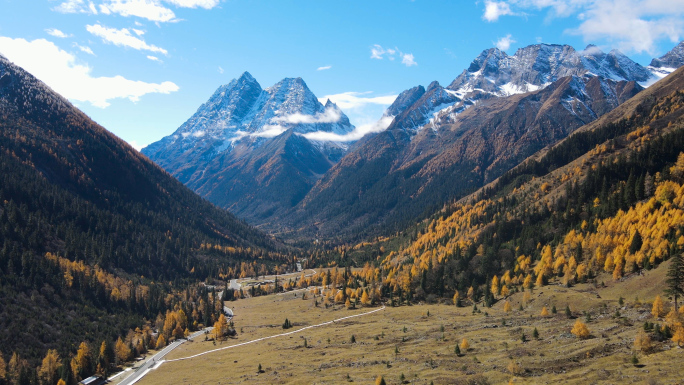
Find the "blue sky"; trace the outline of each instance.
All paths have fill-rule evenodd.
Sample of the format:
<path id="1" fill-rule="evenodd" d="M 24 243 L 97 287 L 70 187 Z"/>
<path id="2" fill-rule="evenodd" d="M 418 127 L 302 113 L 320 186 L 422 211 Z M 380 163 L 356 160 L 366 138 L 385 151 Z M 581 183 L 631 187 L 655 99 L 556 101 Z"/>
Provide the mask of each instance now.
<path id="1" fill-rule="evenodd" d="M 369 124 L 378 119 L 392 98 L 404 89 L 436 80 L 446 86 L 483 50 L 497 45 L 510 54 L 522 47 L 540 42 L 569 44 L 580 50 L 592 42 L 607 51 L 616 47 L 645 66 L 652 57 L 664 54 L 684 37 L 684 0 L 505 0 L 501 1 L 383 0 L 366 1 L 244 0 L 0 0 L 0 52 L 32 73 L 65 96 L 104 127 L 139 148 L 172 133 L 220 86 L 248 70 L 265 89 L 285 77 L 302 77 L 319 99 L 331 94 L 355 125 Z"/>

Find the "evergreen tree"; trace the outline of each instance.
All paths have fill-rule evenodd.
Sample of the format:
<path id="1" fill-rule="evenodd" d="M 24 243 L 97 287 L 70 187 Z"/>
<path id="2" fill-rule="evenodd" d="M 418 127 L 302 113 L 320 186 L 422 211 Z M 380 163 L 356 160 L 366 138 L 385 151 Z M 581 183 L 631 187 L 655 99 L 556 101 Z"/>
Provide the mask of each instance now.
<path id="1" fill-rule="evenodd" d="M 671 258 L 670 265 L 668 269 L 666 282 L 667 286 L 665 292 L 674 298 L 674 302 L 675 312 L 678 312 L 678 299 L 680 296 L 684 296 L 684 261 L 681 254 L 677 253 Z"/>

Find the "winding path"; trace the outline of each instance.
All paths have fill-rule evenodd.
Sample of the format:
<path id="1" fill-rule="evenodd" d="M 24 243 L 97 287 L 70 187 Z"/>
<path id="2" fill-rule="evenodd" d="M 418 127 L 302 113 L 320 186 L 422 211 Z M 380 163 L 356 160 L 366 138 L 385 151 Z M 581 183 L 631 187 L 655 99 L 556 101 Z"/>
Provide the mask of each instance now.
<path id="1" fill-rule="evenodd" d="M 386 307 L 383 305 L 382 307 L 368 312 L 347 316 L 330 321 L 314 325 L 304 327 L 300 329 L 293 331 L 270 336 L 264 337 L 230 346 L 215 349 L 190 356 L 181 358 L 160 361 L 158 366 L 155 369 L 165 362 L 170 362 L 186 360 L 228 349 L 230 349 L 270 339 L 295 334 L 310 329 L 328 325 L 345 320 L 353 318 L 367 315 L 384 310 Z"/>
<path id="2" fill-rule="evenodd" d="M 157 367 L 160 362 L 162 362 L 163 357 L 186 341 L 185 339 L 179 339 L 167 346 L 144 363 L 139 367 L 130 375 L 119 383 L 119 385 L 130 385 L 137 382 L 152 369 Z M 208 328 L 191 334 L 188 338 L 188 340 L 192 339 L 204 334 L 214 328 Z M 107 379 L 111 380 L 121 374 L 121 373 Z"/>

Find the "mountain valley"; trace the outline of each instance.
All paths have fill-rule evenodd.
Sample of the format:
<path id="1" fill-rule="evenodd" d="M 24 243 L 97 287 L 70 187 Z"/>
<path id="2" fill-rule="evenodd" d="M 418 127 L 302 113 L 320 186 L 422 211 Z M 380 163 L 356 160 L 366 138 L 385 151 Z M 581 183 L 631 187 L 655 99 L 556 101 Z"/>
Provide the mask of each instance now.
<path id="1" fill-rule="evenodd" d="M 509 55 L 497 48 L 484 50 L 447 88 L 436 82 L 402 91 L 385 112 L 388 128 L 352 141 L 356 128 L 337 104 L 319 100 L 301 78 L 286 78 L 265 90 L 248 71 L 220 88 L 172 134 L 138 152 L 25 70 L 0 55 L 0 380 L 0 384 L 73 385 L 93 375 L 117 384 L 212 383 L 454 383 L 461 384 L 650 382 L 677 383 L 680 363 L 684 344 L 684 261 L 684 62 L 684 42 L 644 67 L 614 49 L 606 53 L 591 45 L 580 51 L 568 45 L 534 44 Z"/>

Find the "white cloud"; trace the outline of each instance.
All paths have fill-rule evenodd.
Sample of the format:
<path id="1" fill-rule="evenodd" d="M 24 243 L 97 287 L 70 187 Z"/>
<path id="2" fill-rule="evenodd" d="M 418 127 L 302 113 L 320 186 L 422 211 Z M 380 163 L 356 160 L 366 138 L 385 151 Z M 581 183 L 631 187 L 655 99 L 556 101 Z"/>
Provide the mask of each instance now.
<path id="1" fill-rule="evenodd" d="M 402 57 L 402 64 L 404 64 L 408 67 L 412 66 L 416 66 L 417 64 L 414 59 L 414 55 L 412 54 L 403 54 Z"/>
<path id="2" fill-rule="evenodd" d="M 363 95 L 367 95 L 371 92 L 346 92 L 338 94 L 328 95 L 318 99 L 321 103 L 325 104 L 327 100 L 330 100 L 343 110 L 361 108 L 370 105 L 379 105 L 388 106 L 392 104 L 398 95 L 393 95 L 373 97 L 363 97 Z"/>
<path id="3" fill-rule="evenodd" d="M 385 131 L 395 117 L 389 116 L 384 116 L 374 123 L 366 124 L 357 127 L 351 132 L 345 135 L 340 135 L 329 132 L 322 131 L 312 132 L 301 135 L 310 140 L 324 140 L 334 142 L 349 142 L 363 138 L 366 135 L 371 133 Z"/>
<path id="4" fill-rule="evenodd" d="M 509 15 L 513 14 L 509 4 L 503 1 L 501 2 L 487 0 L 485 3 L 485 11 L 483 15 L 483 19 L 489 22 L 497 21 L 500 16 Z"/>
<path id="5" fill-rule="evenodd" d="M 61 3 L 52 10 L 62 13 L 83 13 L 98 14 L 97 10 L 93 2 L 91 0 L 86 4 L 84 0 L 68 0 Z"/>
<path id="6" fill-rule="evenodd" d="M 171 9 L 165 7 L 157 0 L 107 0 L 99 6 L 101 13 L 108 14 L 114 13 L 126 17 L 133 16 L 143 18 L 156 22 L 172 22 L 177 21 L 175 14 Z"/>
<path id="7" fill-rule="evenodd" d="M 147 58 L 152 61 L 159 62 L 161 63 L 163 61 L 159 59 L 160 58 L 154 56 L 148 55 Z"/>
<path id="8" fill-rule="evenodd" d="M 131 141 L 127 141 L 129 145 L 135 149 L 139 152 L 145 146 L 143 145 L 138 144 L 138 142 L 134 140 L 129 140 Z"/>
<path id="9" fill-rule="evenodd" d="M 100 12 L 104 14 L 118 14 L 125 17 L 133 16 L 142 18 L 156 22 L 173 22 L 178 21 L 174 12 L 163 4 L 161 0 L 105 0 L 99 7 Z M 164 2 L 182 8 L 198 8 L 211 9 L 215 7 L 219 4 L 220 0 L 164 0 Z M 70 0 L 70 2 L 81 2 L 84 0 Z"/>
<path id="10" fill-rule="evenodd" d="M 371 58 L 374 59 L 379 59 L 379 60 L 383 59 L 383 55 L 387 52 L 380 45 L 376 44 L 371 48 Z"/>
<path id="11" fill-rule="evenodd" d="M 168 3 L 174 4 L 179 7 L 188 8 L 198 8 L 198 7 L 206 9 L 211 9 L 215 7 L 219 4 L 219 0 L 164 0 Z"/>
<path id="12" fill-rule="evenodd" d="M 344 142 L 357 141 L 367 134 L 384 131 L 389 126 L 393 119 L 393 117 L 382 117 L 380 120 L 374 123 L 362 125 L 357 127 L 351 132 L 345 135 L 341 135 L 329 132 L 320 131 L 316 132 L 303 134 L 304 137 L 311 140 L 325 141 Z"/>
<path id="13" fill-rule="evenodd" d="M 329 65 L 327 66 L 322 66 L 317 68 L 317 71 L 321 71 L 330 69 L 333 67 Z"/>
<path id="14" fill-rule="evenodd" d="M 109 100 L 121 98 L 136 102 L 144 95 L 151 93 L 159 93 L 166 94 L 177 91 L 180 87 L 169 81 L 158 83 L 151 83 L 129 80 L 119 75 L 112 77 L 93 77 L 91 68 L 86 64 L 77 63 L 77 57 L 61 49 L 51 42 L 44 39 L 29 41 L 20 38 L 16 39 L 5 37 L 0 37 L 0 52 L 16 65 L 20 66 L 44 82 L 54 90 L 70 100 L 90 103 L 94 106 L 104 108 L 110 105 Z"/>
<path id="15" fill-rule="evenodd" d="M 135 34 L 139 36 L 143 36 L 146 32 L 143 30 L 132 28 L 131 29 Z"/>
<path id="16" fill-rule="evenodd" d="M 324 112 L 311 115 L 296 113 L 272 118 L 271 122 L 277 123 L 298 124 L 333 123 L 339 121 L 341 117 L 341 114 L 339 110 L 332 108 L 327 108 Z"/>
<path id="17" fill-rule="evenodd" d="M 569 33 L 582 35 L 587 40 L 605 39 L 614 44 L 621 50 L 627 51 L 655 53 L 656 49 L 655 44 L 657 40 L 667 39 L 674 43 L 679 41 L 684 34 L 684 21 L 682 17 L 684 13 L 684 1 L 678 0 L 663 1 L 659 0 L 624 0 L 619 2 L 614 0 L 606 0 L 604 1 L 596 1 L 584 13 L 585 18 L 577 28 L 569 30 Z"/>
<path id="18" fill-rule="evenodd" d="M 222 74 L 224 73 L 224 69 L 220 66 L 218 67 L 218 71 L 221 75 Z"/>
<path id="19" fill-rule="evenodd" d="M 87 25 L 86 28 L 88 32 L 103 39 L 103 41 L 119 46 L 129 47 L 138 50 L 144 50 L 152 52 L 157 52 L 166 55 L 168 54 L 167 50 L 153 45 L 149 45 L 143 40 L 132 35 L 128 29 L 120 29 L 104 27 L 98 24 L 94 25 Z"/>
<path id="20" fill-rule="evenodd" d="M 510 0 L 501 2 L 485 1 L 484 20 L 495 21 L 502 15 L 524 15 L 524 10 L 548 10 L 549 18 L 575 16 L 578 23 L 576 27 L 568 29 L 566 33 L 582 36 L 586 42 L 596 42 L 601 40 L 626 52 L 646 52 L 650 54 L 656 54 L 656 42 L 663 40 L 668 40 L 673 43 L 679 42 L 684 36 L 684 0 Z"/>
<path id="21" fill-rule="evenodd" d="M 55 28 L 51 28 L 45 30 L 49 35 L 60 38 L 65 38 L 73 36 L 65 33 Z"/>
<path id="22" fill-rule="evenodd" d="M 402 64 L 404 64 L 408 67 L 417 65 L 414 59 L 414 55 L 409 53 L 404 53 L 397 48 L 383 48 L 380 44 L 376 44 L 371 47 L 371 59 L 375 59 L 380 60 L 386 58 L 391 61 L 395 60 L 398 55 L 402 60 Z"/>
<path id="23" fill-rule="evenodd" d="M 249 135 L 255 137 L 271 138 L 279 135 L 286 131 L 285 127 L 275 124 L 277 125 L 264 125 L 261 131 L 255 133 Z"/>
<path id="24" fill-rule="evenodd" d="M 82 46 L 76 43 L 74 43 L 74 46 L 83 52 L 91 55 L 95 55 L 91 48 L 86 46 Z"/>
<path id="25" fill-rule="evenodd" d="M 517 41 L 512 38 L 511 34 L 507 34 L 506 36 L 501 38 L 497 41 L 496 40 L 495 45 L 499 50 L 503 51 L 507 51 L 510 48 L 511 44 L 516 42 Z"/>

